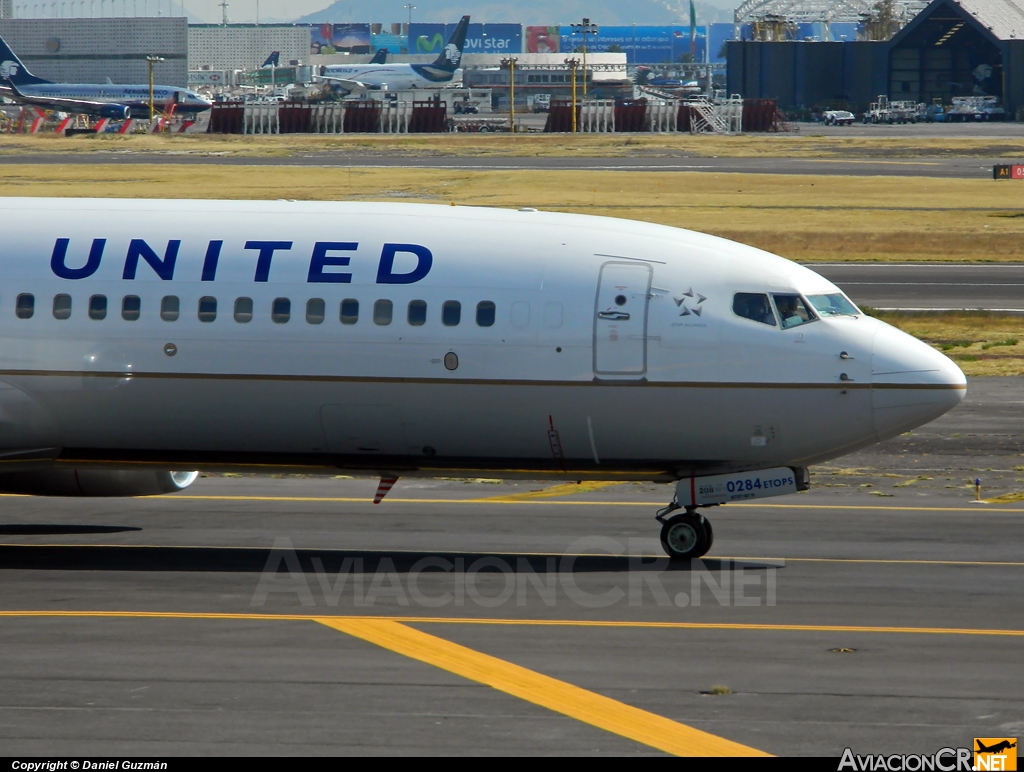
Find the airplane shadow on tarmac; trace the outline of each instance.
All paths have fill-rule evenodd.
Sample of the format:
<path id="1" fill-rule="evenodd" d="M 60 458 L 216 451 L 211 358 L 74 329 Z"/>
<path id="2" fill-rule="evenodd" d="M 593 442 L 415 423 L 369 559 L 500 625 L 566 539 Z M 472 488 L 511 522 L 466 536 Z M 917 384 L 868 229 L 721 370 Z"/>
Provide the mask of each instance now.
<path id="1" fill-rule="evenodd" d="M 537 574 L 558 573 L 627 573 L 633 571 L 689 571 L 694 567 L 688 560 L 670 561 L 666 556 L 570 555 L 565 556 L 506 553 L 465 553 L 333 550 L 292 550 L 305 574 L 347 572 L 374 573 L 379 570 L 394 571 L 400 574 L 437 572 L 444 573 L 532 572 Z M 284 560 L 267 548 L 187 547 L 86 545 L 9 545 L 0 545 L 0 569 L 208 572 L 262 573 L 265 569 L 287 572 Z M 780 563 L 728 559 L 704 558 L 695 562 L 698 569 L 715 571 L 772 569 L 783 567 Z"/>
<path id="2" fill-rule="evenodd" d="M 117 533 L 143 530 L 139 527 L 66 524 L 8 524 L 0 526 L 0 536 L 9 535 L 61 535 L 84 534 L 98 534 Z"/>

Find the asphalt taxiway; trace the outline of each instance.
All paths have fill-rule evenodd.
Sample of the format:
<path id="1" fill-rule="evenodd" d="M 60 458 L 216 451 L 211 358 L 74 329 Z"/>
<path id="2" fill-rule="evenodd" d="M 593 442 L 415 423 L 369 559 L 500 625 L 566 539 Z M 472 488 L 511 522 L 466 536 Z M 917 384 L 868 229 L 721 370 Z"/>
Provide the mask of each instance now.
<path id="1" fill-rule="evenodd" d="M 821 274 L 842 288 L 856 303 L 881 310 L 978 310 L 1024 312 L 1024 265 L 1018 263 L 960 264 L 835 263 L 831 264 L 808 264 L 809 268 Z"/>
<path id="2" fill-rule="evenodd" d="M 768 752 L 774 754 L 907 753 L 970 744 L 973 738 L 1024 734 L 1024 528 L 1024 504 L 1007 495 L 1024 489 L 1020 443 L 1024 378 L 973 379 L 964 405 L 928 427 L 816 469 L 813 490 L 806 494 L 711 510 L 716 545 L 701 563 L 669 565 L 660 556 L 653 513 L 670 495 L 664 486 L 633 484 L 580 488 L 553 483 L 402 479 L 379 507 L 371 503 L 376 480 L 243 477 L 203 478 L 182 494 L 145 500 L 1 498 L 0 540 L 0 744 L 8 754 L 607 754 Z M 976 475 L 993 504 L 971 503 Z"/>
<path id="3" fill-rule="evenodd" d="M 131 151 L 73 153 L 0 153 L 0 164 L 84 165 L 103 164 L 176 164 L 230 166 L 373 168 L 432 169 L 442 171 L 589 171 L 690 172 L 754 174 L 924 177 L 978 179 L 992 179 L 993 165 L 1019 162 L 1019 158 L 999 156 L 973 157 L 914 157 L 906 158 L 878 157 L 819 159 L 784 157 L 725 158 L 678 155 L 651 157 L 590 158 L 576 156 L 554 157 L 509 157 L 491 156 L 481 157 L 389 155 L 381 153 L 358 154 L 346 151 L 300 153 L 290 156 L 261 157 L 257 156 L 192 153 L 143 153 Z"/>

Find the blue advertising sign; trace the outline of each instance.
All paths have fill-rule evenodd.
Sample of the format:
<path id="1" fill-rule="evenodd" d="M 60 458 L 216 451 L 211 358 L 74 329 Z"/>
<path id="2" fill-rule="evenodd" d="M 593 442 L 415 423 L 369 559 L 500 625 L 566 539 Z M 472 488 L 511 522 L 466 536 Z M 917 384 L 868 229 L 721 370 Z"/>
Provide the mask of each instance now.
<path id="1" fill-rule="evenodd" d="M 371 44 L 370 24 L 336 24 L 326 23 L 309 25 L 311 32 L 311 54 L 331 54 L 339 52 L 359 53 L 364 54 L 370 52 Z"/>
<path id="2" fill-rule="evenodd" d="M 522 26 L 518 24 L 487 24 L 471 23 L 468 29 L 464 53 L 522 53 Z M 455 29 L 456 24 L 436 24 L 414 23 L 409 27 L 408 48 L 409 54 L 421 54 L 440 53 Z"/>
<path id="3" fill-rule="evenodd" d="M 710 25 L 710 61 L 713 63 L 723 63 L 726 61 L 725 54 L 725 43 L 735 38 L 735 25 L 731 23 L 715 23 Z"/>
<path id="4" fill-rule="evenodd" d="M 386 49 L 393 54 L 407 53 L 407 37 L 402 35 L 387 33 L 372 34 L 372 46 L 375 52 L 381 49 Z"/>
<path id="5" fill-rule="evenodd" d="M 587 35 L 587 50 L 597 53 L 612 52 L 624 52 L 629 63 L 652 63 L 679 62 L 684 54 L 690 54 L 690 26 L 631 26 L 601 26 L 597 35 Z M 566 52 L 582 50 L 583 40 L 582 35 L 572 33 L 571 25 L 562 25 L 561 30 L 561 51 Z M 697 26 L 694 61 L 703 62 L 705 55 L 707 27 Z"/>

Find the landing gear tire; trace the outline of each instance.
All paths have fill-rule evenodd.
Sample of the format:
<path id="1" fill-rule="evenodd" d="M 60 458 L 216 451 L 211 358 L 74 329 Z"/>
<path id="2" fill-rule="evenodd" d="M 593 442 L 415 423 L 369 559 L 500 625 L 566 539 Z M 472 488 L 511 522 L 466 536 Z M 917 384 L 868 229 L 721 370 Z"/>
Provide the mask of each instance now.
<path id="1" fill-rule="evenodd" d="M 701 557 L 708 552 L 713 542 L 713 531 L 709 522 L 704 516 L 694 512 L 688 512 L 670 517 L 662 523 L 661 540 L 663 548 L 671 559 L 692 559 Z"/>

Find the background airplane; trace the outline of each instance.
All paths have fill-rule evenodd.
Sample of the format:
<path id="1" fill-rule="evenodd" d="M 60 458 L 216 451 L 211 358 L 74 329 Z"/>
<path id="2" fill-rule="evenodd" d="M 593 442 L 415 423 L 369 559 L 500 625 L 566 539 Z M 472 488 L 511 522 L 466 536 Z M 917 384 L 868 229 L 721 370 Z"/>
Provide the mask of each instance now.
<path id="1" fill-rule="evenodd" d="M 384 86 L 393 91 L 422 88 L 434 88 L 452 83 L 461 72 L 459 68 L 463 52 L 470 16 L 462 17 L 448 42 L 435 61 L 429 64 L 415 64 L 401 63 L 388 65 L 376 62 L 376 56 L 371 63 L 359 65 L 326 65 L 320 75 L 321 79 L 350 91 L 380 88 Z"/>
<path id="2" fill-rule="evenodd" d="M 0 37 L 0 93 L 21 103 L 53 110 L 115 118 L 148 116 L 150 91 L 148 84 L 136 85 L 56 83 L 34 76 Z M 175 103 L 178 111 L 191 113 L 208 109 L 213 102 L 193 91 L 184 88 L 156 85 L 153 90 L 154 102 L 158 110 Z"/>

